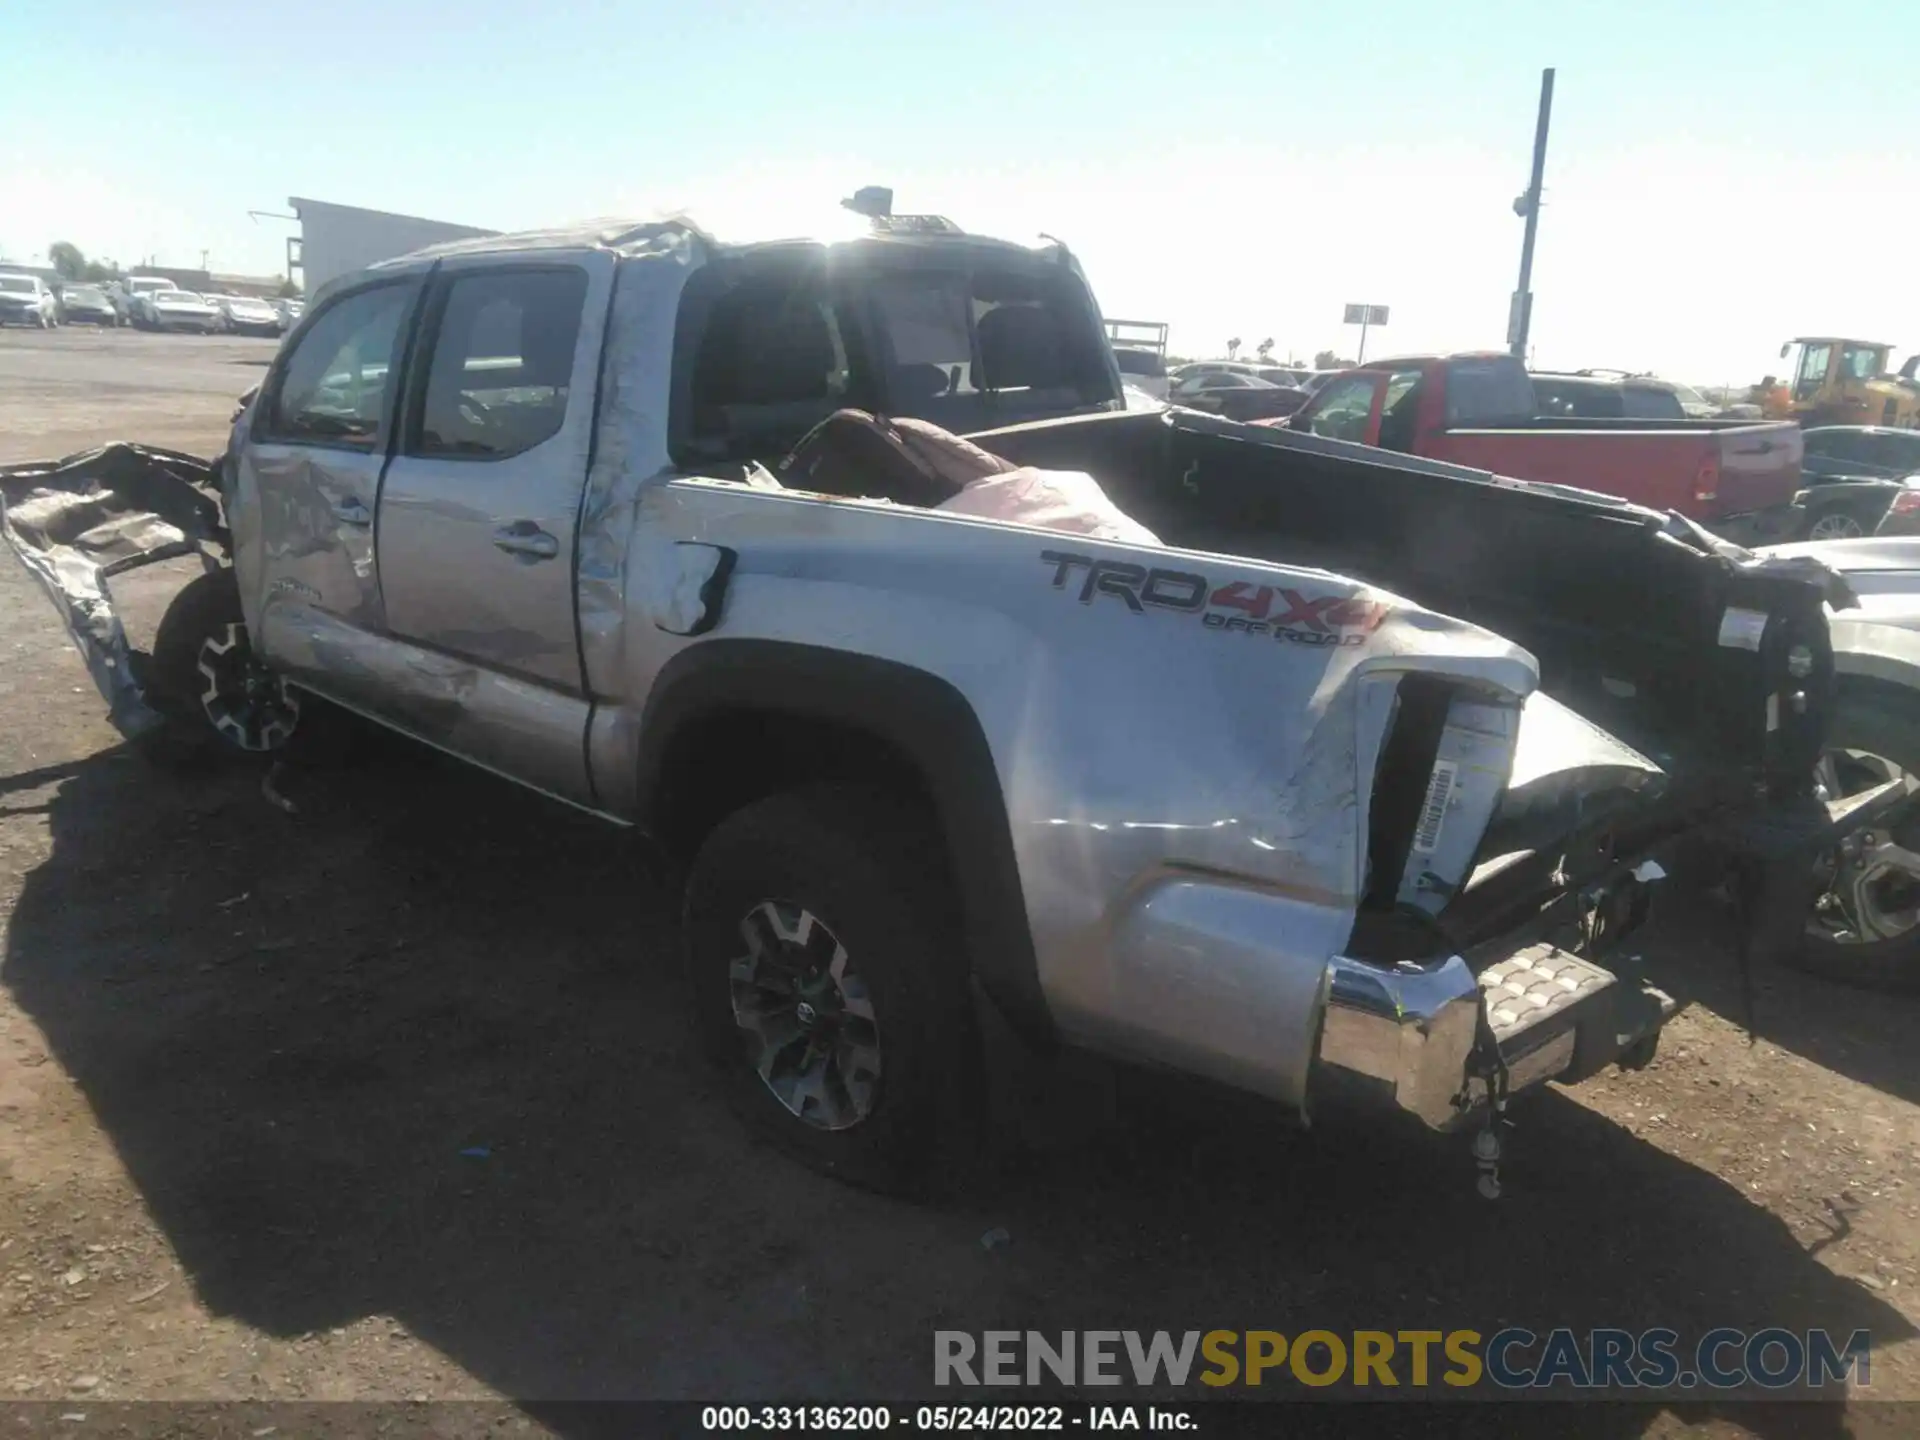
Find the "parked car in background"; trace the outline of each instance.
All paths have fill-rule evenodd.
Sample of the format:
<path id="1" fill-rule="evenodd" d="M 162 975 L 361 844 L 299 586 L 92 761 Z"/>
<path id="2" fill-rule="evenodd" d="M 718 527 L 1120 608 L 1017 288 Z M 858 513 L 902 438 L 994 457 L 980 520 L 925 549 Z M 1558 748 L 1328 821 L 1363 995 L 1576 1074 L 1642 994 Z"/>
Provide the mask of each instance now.
<path id="1" fill-rule="evenodd" d="M 220 328 L 231 333 L 255 335 L 278 335 L 286 328 L 280 316 L 269 302 L 258 297 L 231 295 L 205 296 L 216 307 L 220 317 Z"/>
<path id="2" fill-rule="evenodd" d="M 1255 376 L 1269 383 L 1298 389 L 1309 372 L 1301 368 L 1280 366 L 1262 366 L 1254 372 Z"/>
<path id="3" fill-rule="evenodd" d="M 1805 538 L 1812 540 L 1847 540 L 1880 533 L 1887 524 L 1891 510 L 1908 488 L 1899 480 L 1844 476 L 1807 484 L 1796 499 L 1806 513 Z M 1897 522 L 1883 533 L 1910 533 Z"/>
<path id="4" fill-rule="evenodd" d="M 279 298 L 270 302 L 280 320 L 283 333 L 297 323 L 304 312 L 304 302 L 299 299 Z"/>
<path id="5" fill-rule="evenodd" d="M 44 281 L 33 274 L 9 272 L 0 274 L 0 324 L 8 323 L 33 325 L 43 329 L 52 328 L 58 321 L 56 299 Z"/>
<path id="6" fill-rule="evenodd" d="M 1250 375 L 1233 372 L 1192 374 L 1173 385 L 1168 394 L 1168 403 L 1241 421 L 1270 420 L 1291 415 L 1305 405 L 1310 398 L 1304 390 L 1277 385 Z"/>
<path id="7" fill-rule="evenodd" d="M 1811 484 L 1816 478 L 1863 477 L 1902 479 L 1910 475 L 1920 475 L 1920 431 L 1874 426 L 1821 426 L 1805 430 L 1802 468 Z"/>
<path id="8" fill-rule="evenodd" d="M 155 292 L 144 298 L 143 303 L 150 327 L 165 331 L 194 331 L 207 334 L 216 333 L 222 326 L 221 313 L 217 306 L 198 293 L 175 289 Z"/>
<path id="9" fill-rule="evenodd" d="M 123 323 L 135 325 L 151 325 L 152 321 L 147 302 L 154 294 L 178 289 L 173 280 L 157 276 L 129 276 L 117 283 L 116 307 L 120 310 Z"/>
<path id="10" fill-rule="evenodd" d="M 60 319 L 65 324 L 88 324 L 111 327 L 119 323 L 117 310 L 102 286 L 87 284 L 68 284 L 63 287 L 58 298 Z"/>
<path id="11" fill-rule="evenodd" d="M 1346 372 L 1325 384 L 1287 424 L 1290 429 L 1474 467 L 1494 474 L 1575 487 L 1678 513 L 1743 544 L 1799 539 L 1806 515 L 1794 502 L 1800 487 L 1801 432 L 1794 424 L 1542 414 L 1534 383 L 1519 360 L 1503 352 L 1472 352 L 1454 355 L 1387 358 Z M 1592 377 L 1540 377 L 1591 385 Z"/>

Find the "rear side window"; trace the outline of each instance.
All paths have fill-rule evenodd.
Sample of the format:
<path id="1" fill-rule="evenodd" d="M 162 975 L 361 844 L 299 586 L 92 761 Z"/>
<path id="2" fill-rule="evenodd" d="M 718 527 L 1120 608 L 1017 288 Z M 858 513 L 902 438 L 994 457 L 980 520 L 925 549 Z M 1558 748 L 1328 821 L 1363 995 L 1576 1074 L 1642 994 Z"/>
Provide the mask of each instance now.
<path id="1" fill-rule="evenodd" d="M 676 366 L 686 377 L 675 381 L 677 452 L 688 460 L 776 460 L 815 424 L 843 405 L 879 409 L 856 384 L 849 342 L 853 338 L 828 285 L 825 267 L 815 259 L 797 263 L 784 260 L 744 272 L 717 265 L 702 268 L 688 287 L 676 336 Z"/>
<path id="2" fill-rule="evenodd" d="M 1520 362 L 1508 356 L 1478 360 L 1456 360 L 1449 363 L 1446 374 L 1446 423 L 1451 426 L 1491 426 L 1531 419 L 1537 414 L 1533 385 Z"/>
<path id="3" fill-rule="evenodd" d="M 399 346 L 415 292 L 412 283 L 397 282 L 351 293 L 328 306 L 285 357 L 266 416 L 267 439 L 372 449 L 378 439 L 397 373 Z"/>
<path id="4" fill-rule="evenodd" d="M 525 452 L 555 435 L 564 423 L 588 277 L 576 267 L 506 271 L 457 276 L 446 287 L 432 341 L 415 434 L 408 453 L 423 456 L 499 459 Z"/>

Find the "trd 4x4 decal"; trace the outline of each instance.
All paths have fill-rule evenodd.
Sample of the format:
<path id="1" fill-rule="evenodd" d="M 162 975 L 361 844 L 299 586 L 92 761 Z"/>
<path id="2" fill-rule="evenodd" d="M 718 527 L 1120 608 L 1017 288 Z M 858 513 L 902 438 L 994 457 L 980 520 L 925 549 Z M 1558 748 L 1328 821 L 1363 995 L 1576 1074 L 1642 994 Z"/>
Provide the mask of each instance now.
<path id="1" fill-rule="evenodd" d="M 1314 646 L 1359 645 L 1384 620 L 1390 608 L 1379 601 L 1348 595 L 1308 596 L 1294 589 L 1234 581 L 1216 588 L 1201 574 L 1050 550 L 1039 557 L 1054 568 L 1052 588 L 1065 589 L 1076 571 L 1081 571 L 1078 600 L 1090 605 L 1098 594 L 1123 602 L 1134 614 L 1151 607 L 1199 614 L 1208 629 L 1259 635 Z"/>

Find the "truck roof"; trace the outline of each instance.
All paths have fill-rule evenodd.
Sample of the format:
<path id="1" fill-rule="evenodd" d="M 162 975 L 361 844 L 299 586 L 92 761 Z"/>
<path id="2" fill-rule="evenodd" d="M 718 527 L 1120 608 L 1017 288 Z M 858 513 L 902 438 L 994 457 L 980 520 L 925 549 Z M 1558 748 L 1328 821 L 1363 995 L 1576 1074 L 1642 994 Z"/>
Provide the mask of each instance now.
<path id="1" fill-rule="evenodd" d="M 1506 360 L 1513 359 L 1509 352 L 1502 350 L 1474 350 L 1442 354 L 1434 353 L 1383 357 L 1348 368 L 1372 371 L 1468 360 Z"/>
<path id="2" fill-rule="evenodd" d="M 530 250 L 596 248 L 636 254 L 655 248 L 663 239 L 686 236 L 721 254 L 774 246 L 841 244 L 868 241 L 931 247 L 1003 248 L 1028 255 L 1062 246 L 1056 239 L 1039 246 L 967 232 L 936 216 L 892 216 L 876 221 L 848 212 L 831 212 L 813 234 L 789 230 L 719 236 L 702 227 L 692 216 L 678 215 L 647 220 L 615 218 L 595 219 L 561 227 L 480 236 L 444 242 L 376 263 L 371 269 L 397 268 L 417 262 L 464 255 L 525 252 Z"/>

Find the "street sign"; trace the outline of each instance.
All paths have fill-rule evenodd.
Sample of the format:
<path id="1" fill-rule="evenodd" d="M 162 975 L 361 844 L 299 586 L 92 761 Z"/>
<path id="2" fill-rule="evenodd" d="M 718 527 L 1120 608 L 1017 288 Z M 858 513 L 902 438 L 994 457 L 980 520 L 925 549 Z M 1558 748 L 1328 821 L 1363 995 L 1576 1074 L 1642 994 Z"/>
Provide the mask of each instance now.
<path id="1" fill-rule="evenodd" d="M 1344 324 L 1373 326 L 1388 324 L 1389 306 L 1355 304 L 1347 304 L 1344 308 Z"/>

